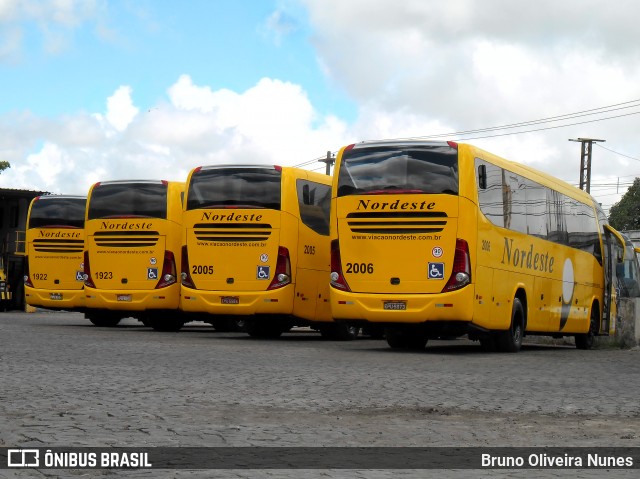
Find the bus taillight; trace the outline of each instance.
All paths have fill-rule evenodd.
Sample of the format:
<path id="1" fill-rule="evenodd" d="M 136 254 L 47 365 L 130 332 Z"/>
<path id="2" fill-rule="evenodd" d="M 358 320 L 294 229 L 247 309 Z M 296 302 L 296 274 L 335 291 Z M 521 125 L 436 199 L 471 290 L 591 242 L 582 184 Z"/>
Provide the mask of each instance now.
<path id="1" fill-rule="evenodd" d="M 342 272 L 340 251 L 339 244 L 339 240 L 332 240 L 331 245 L 331 265 L 330 282 L 331 286 L 344 291 L 351 291 L 344 277 Z"/>
<path id="2" fill-rule="evenodd" d="M 171 251 L 166 250 L 165 252 L 163 265 L 162 274 L 155 288 L 157 289 L 166 287 L 176 283 L 177 279 L 177 273 L 174 255 Z"/>
<path id="3" fill-rule="evenodd" d="M 462 239 L 457 239 L 452 273 L 446 285 L 443 289 L 442 292 L 454 291 L 463 287 L 470 283 L 471 279 L 471 274 L 469 250 L 468 243 Z"/>
<path id="4" fill-rule="evenodd" d="M 84 255 L 84 282 L 85 286 L 93 288 L 97 288 L 96 287 L 91 276 L 90 266 L 89 259 L 89 252 L 85 250 Z"/>
<path id="5" fill-rule="evenodd" d="M 276 289 L 285 286 L 291 282 L 291 266 L 288 248 L 280 246 L 278 252 L 276 267 L 274 276 L 270 284 L 267 289 L 270 290 Z"/>
<path id="6" fill-rule="evenodd" d="M 182 259 L 181 264 L 181 282 L 183 286 L 193 289 L 196 289 L 195 285 L 190 275 L 189 266 L 188 252 L 186 244 L 182 248 L 182 256 L 181 254 Z"/>
<path id="7" fill-rule="evenodd" d="M 30 287 L 34 287 L 31 278 L 30 280 L 29 267 L 29 262 L 27 257 L 24 263 L 24 283 L 25 285 Z"/>

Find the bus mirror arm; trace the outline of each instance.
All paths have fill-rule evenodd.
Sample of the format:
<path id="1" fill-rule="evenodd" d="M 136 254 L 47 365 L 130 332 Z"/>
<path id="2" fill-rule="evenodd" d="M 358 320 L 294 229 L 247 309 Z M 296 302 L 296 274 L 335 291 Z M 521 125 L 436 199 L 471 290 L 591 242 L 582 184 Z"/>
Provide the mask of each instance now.
<path id="1" fill-rule="evenodd" d="M 622 263 L 624 261 L 625 249 L 625 241 L 618 231 L 609 225 L 605 223 L 604 227 L 613 237 L 618 243 L 619 247 L 617 250 L 616 258 L 618 263 Z"/>
<path id="2" fill-rule="evenodd" d="M 486 189 L 487 187 L 486 165 L 482 164 L 478 166 L 478 185 L 480 189 Z"/>

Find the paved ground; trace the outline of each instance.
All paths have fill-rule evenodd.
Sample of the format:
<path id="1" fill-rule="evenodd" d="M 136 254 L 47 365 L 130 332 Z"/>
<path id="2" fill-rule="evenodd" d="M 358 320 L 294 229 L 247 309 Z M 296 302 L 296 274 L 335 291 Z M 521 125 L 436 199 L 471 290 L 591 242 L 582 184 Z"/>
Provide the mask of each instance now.
<path id="1" fill-rule="evenodd" d="M 0 313 L 0 447 L 162 446 L 584 446 L 640 446 L 640 351 L 607 349 L 582 351 L 570 346 L 527 344 L 519 354 L 486 353 L 477 344 L 463 340 L 429 343 L 424 353 L 391 351 L 383 340 L 361 339 L 350 342 L 326 342 L 316 333 L 301 329 L 276 340 L 255 340 L 242 333 L 219 333 L 203 323 L 191 323 L 178 333 L 157 333 L 132 320 L 125 320 L 119 328 L 96 328 L 78 313 Z M 97 474 L 138 477 L 496 477 L 530 477 L 531 471 L 133 471 L 11 471 L 0 471 L 6 477 L 92 477 Z M 538 471 L 535 477 L 602 477 L 602 471 Z M 636 477 L 631 471 L 615 471 L 616 477 Z"/>

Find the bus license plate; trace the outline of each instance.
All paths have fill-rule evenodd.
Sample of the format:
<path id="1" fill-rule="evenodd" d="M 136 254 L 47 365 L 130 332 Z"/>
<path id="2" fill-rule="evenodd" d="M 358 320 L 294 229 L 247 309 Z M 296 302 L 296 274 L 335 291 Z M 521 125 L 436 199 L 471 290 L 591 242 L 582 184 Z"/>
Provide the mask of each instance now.
<path id="1" fill-rule="evenodd" d="M 239 297 L 237 296 L 222 296 L 221 299 L 221 304 L 239 304 Z"/>
<path id="2" fill-rule="evenodd" d="M 61 293 L 50 293 L 50 300 L 63 300 L 63 294 Z"/>
<path id="3" fill-rule="evenodd" d="M 130 302 L 132 301 L 132 297 L 129 293 L 129 295 L 117 295 L 117 301 L 122 302 Z"/>
<path id="4" fill-rule="evenodd" d="M 406 301 L 385 301 L 383 304 L 383 309 L 386 310 L 406 310 Z"/>

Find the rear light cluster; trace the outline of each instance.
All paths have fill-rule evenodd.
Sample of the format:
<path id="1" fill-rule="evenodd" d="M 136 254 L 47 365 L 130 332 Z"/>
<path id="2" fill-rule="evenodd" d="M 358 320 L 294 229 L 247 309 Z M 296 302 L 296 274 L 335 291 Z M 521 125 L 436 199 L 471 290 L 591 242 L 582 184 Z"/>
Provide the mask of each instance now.
<path id="1" fill-rule="evenodd" d="M 155 287 L 155 289 L 164 288 L 176 283 L 177 279 L 177 273 L 175 260 L 174 255 L 171 251 L 165 250 L 162 274 L 158 282 Z"/>
<path id="2" fill-rule="evenodd" d="M 190 275 L 190 270 L 189 263 L 187 245 L 183 246 L 182 247 L 181 275 L 181 282 L 183 286 L 193 289 L 196 289 L 195 285 Z"/>
<path id="3" fill-rule="evenodd" d="M 349 292 L 351 291 L 343 275 L 341 264 L 341 260 L 339 244 L 339 240 L 332 240 L 331 245 L 331 264 L 330 283 L 334 288 Z"/>
<path id="4" fill-rule="evenodd" d="M 442 292 L 454 291 L 463 287 L 470 283 L 471 279 L 471 271 L 469 250 L 468 243 L 462 239 L 457 239 L 453 264 L 453 269 L 450 277 Z"/>
<path id="5" fill-rule="evenodd" d="M 89 255 L 88 251 L 84 251 L 84 282 L 85 286 L 92 288 L 96 288 L 95 283 L 94 283 L 92 278 L 89 260 Z"/>
<path id="6" fill-rule="evenodd" d="M 34 287 L 32 281 L 30 277 L 29 264 L 28 258 L 27 257 L 24 263 L 24 284 L 29 287 Z"/>
<path id="7" fill-rule="evenodd" d="M 271 282 L 267 289 L 270 290 L 281 288 L 291 283 L 291 266 L 288 248 L 280 246 L 278 250 L 278 254 L 275 273 Z"/>

